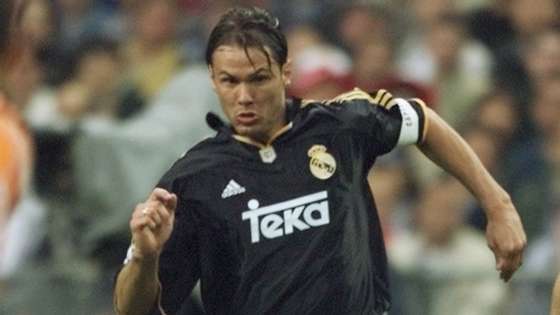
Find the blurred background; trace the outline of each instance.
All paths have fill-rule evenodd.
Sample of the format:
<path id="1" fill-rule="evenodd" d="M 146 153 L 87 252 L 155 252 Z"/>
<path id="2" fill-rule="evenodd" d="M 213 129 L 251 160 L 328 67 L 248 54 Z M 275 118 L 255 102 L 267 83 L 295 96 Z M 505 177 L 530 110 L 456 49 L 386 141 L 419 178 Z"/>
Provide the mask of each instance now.
<path id="1" fill-rule="evenodd" d="M 0 122 L 18 120 L 21 144 L 13 145 L 0 136 L 0 314 L 13 315 L 87 314 L 99 315 L 112 314 L 112 282 L 130 242 L 128 219 L 136 203 L 143 201 L 164 171 L 188 148 L 212 132 L 204 123 L 205 112 L 221 110 L 210 85 L 203 57 L 207 36 L 221 14 L 232 5 L 259 5 L 277 15 L 288 38 L 294 76 L 289 95 L 324 100 L 356 86 L 366 90 L 385 88 L 400 97 L 421 97 L 465 137 L 486 166 L 511 195 L 527 230 L 528 244 L 523 266 L 508 285 L 500 282 L 484 237 L 485 217 L 477 202 L 457 181 L 441 172 L 414 148 L 400 149 L 379 159 L 369 178 L 380 211 L 392 272 L 393 314 L 547 314 L 553 279 L 560 270 L 560 40 L 560 4 L 554 0 L 464 0 L 292 1 L 270 0 L 239 1 L 165 0 L 28 0 L 20 13 L 23 48 L 18 63 L 2 76 L 10 111 L 0 105 Z M 203 314 L 196 292 L 181 314 Z"/>

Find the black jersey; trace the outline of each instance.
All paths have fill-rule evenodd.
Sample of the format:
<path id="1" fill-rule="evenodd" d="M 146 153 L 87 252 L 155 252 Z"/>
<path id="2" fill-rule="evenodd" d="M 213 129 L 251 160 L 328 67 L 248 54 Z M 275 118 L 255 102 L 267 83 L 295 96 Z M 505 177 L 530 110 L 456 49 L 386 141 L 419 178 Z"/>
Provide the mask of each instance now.
<path id="1" fill-rule="evenodd" d="M 288 124 L 282 133 L 267 145 L 252 144 L 250 140 L 234 135 L 229 126 L 219 123 L 216 117 L 208 116 L 209 123 L 218 131 L 217 135 L 198 144 L 176 163 L 163 177 L 159 185 L 177 194 L 179 199 L 173 232 L 160 257 L 160 278 L 162 286 L 161 306 L 169 314 L 173 314 L 190 294 L 195 282 L 200 279 L 203 303 L 208 314 L 380 314 L 389 307 L 386 254 L 376 207 L 367 182 L 367 175 L 377 156 L 390 151 L 399 143 L 421 142 L 425 127 L 422 101 L 392 98 L 388 92 L 382 90 L 372 94 L 356 89 L 332 100 L 324 102 L 289 100 L 287 106 Z"/>

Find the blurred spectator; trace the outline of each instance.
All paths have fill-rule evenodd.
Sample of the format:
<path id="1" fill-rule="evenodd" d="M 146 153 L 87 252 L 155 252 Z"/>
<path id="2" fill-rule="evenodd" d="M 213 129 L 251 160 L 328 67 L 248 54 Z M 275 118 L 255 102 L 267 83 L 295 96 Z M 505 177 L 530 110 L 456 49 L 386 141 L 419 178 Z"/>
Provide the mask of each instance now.
<path id="1" fill-rule="evenodd" d="M 434 92 L 431 88 L 418 82 L 407 80 L 397 73 L 395 40 L 391 38 L 390 31 L 386 29 L 387 33 L 384 35 L 379 34 L 376 39 L 365 42 L 355 48 L 352 55 L 353 63 L 352 73 L 355 85 L 367 91 L 372 91 L 380 89 L 386 89 L 398 97 L 411 98 L 419 98 L 425 101 L 428 106 L 433 106 L 435 101 Z"/>
<path id="2" fill-rule="evenodd" d="M 34 50 L 41 49 L 56 38 L 58 29 L 56 24 L 57 22 L 54 15 L 54 6 L 47 0 L 29 0 L 26 5 L 27 7 L 21 18 L 21 25 L 22 23 L 21 30 L 29 44 Z"/>
<path id="3" fill-rule="evenodd" d="M 361 49 L 363 45 L 376 42 L 379 40 L 383 40 L 388 36 L 394 35 L 391 30 L 389 10 L 387 10 L 381 5 L 355 3 L 348 4 L 343 10 L 338 19 L 337 29 L 337 33 L 339 40 L 344 47 L 353 53 Z"/>
<path id="4" fill-rule="evenodd" d="M 297 97 L 309 99 L 324 100 L 332 98 L 341 93 L 353 87 L 353 79 L 351 75 L 352 65 L 351 57 L 344 51 L 340 48 L 327 42 L 323 33 L 312 24 L 299 24 L 293 26 L 287 33 L 287 38 L 289 50 L 289 57 L 292 63 L 292 81 L 289 87 L 289 94 Z"/>
<path id="5" fill-rule="evenodd" d="M 559 14 L 558 8 L 559 9 L 557 1 L 551 0 L 511 0 L 508 4 L 508 13 L 511 19 L 514 28 L 522 41 L 529 38 L 550 26 L 558 22 Z"/>
<path id="6" fill-rule="evenodd" d="M 560 30 L 559 26 L 548 26 L 526 38 L 522 41 L 515 41 L 515 49 L 510 49 L 510 58 L 502 61 L 502 65 L 498 65 L 498 71 L 504 69 L 503 77 L 500 84 L 509 89 L 511 94 L 516 96 L 522 105 L 522 118 L 521 123 L 525 133 L 529 134 L 532 132 L 529 117 L 530 106 L 542 84 L 547 78 L 560 72 Z"/>
<path id="7" fill-rule="evenodd" d="M 55 40 L 55 36 L 56 29 L 52 14 L 53 10 L 51 3 L 46 0 L 30 0 L 21 2 L 25 4 L 25 8 L 20 14 L 20 26 L 18 36 L 22 42 L 18 45 L 23 45 L 25 49 L 19 52 L 17 62 L 11 62 L 11 71 L 4 74 L 4 84 L 9 85 L 10 95 L 11 100 L 18 105 L 25 111 L 28 105 L 45 85 L 46 79 L 50 76 L 49 71 L 54 71 L 50 60 L 45 57 L 50 57 L 49 45 Z"/>
<path id="8" fill-rule="evenodd" d="M 0 5 L 0 149 L 0 287 L 3 287 L 4 281 L 14 276 L 15 272 L 21 268 L 35 252 L 45 233 L 44 222 L 46 213 L 43 205 L 34 195 L 31 181 L 33 165 L 33 143 L 30 135 L 21 118 L 18 107 L 9 101 L 10 88 L 18 84 L 17 80 L 6 82 L 12 71 L 18 71 L 18 66 L 22 56 L 28 56 L 29 45 L 26 41 L 19 43 L 15 41 L 21 33 L 21 17 L 27 9 L 24 3 L 17 1 L 3 1 Z"/>
<path id="9" fill-rule="evenodd" d="M 540 32 L 536 33 L 527 41 L 524 53 L 524 62 L 528 71 L 529 76 L 534 86 L 537 90 L 541 84 L 549 78 L 560 73 L 560 26 L 546 28 Z"/>
<path id="10" fill-rule="evenodd" d="M 164 87 L 181 66 L 184 58 L 176 37 L 177 27 L 177 7 L 174 0 L 150 0 L 146 1 L 136 1 L 129 13 L 129 25 L 131 32 L 129 39 L 124 42 L 122 48 L 125 76 L 131 87 L 145 103 L 149 103 L 154 96 Z"/>
<path id="11" fill-rule="evenodd" d="M 101 37 L 113 39 L 119 39 L 123 37 L 124 33 L 124 25 L 121 16 L 112 8 L 99 1 L 91 0 L 56 0 L 57 13 L 59 18 L 60 28 L 60 44 L 63 51 L 70 51 L 81 43 L 82 39 L 93 37 Z"/>
<path id="12" fill-rule="evenodd" d="M 102 290 L 94 292 L 95 300 L 110 302 L 112 276 L 121 265 L 123 259 L 122 254 L 130 244 L 130 235 L 128 231 L 129 212 L 122 209 L 133 205 L 155 186 L 160 175 L 183 153 L 202 138 L 213 133 L 202 118 L 209 111 L 218 111 L 218 102 L 210 84 L 207 67 L 203 65 L 191 65 L 181 70 L 143 112 L 124 122 L 108 121 L 104 125 L 87 123 L 82 124 L 72 147 L 72 158 L 76 183 L 76 196 L 78 205 L 75 210 L 80 222 L 80 234 L 78 242 L 82 253 L 94 263 L 98 271 L 108 276 L 97 280 L 97 284 Z"/>
<path id="13" fill-rule="evenodd" d="M 461 133 L 465 140 L 471 147 L 487 170 L 491 173 L 493 177 L 499 177 L 499 156 L 498 154 L 500 149 L 498 136 L 491 130 L 477 125 L 473 125 L 465 131 Z"/>
<path id="14" fill-rule="evenodd" d="M 31 138 L 14 106 L 10 104 L 4 96 L 0 94 L 0 226 L 0 282 L 11 276 L 36 250 L 46 231 L 43 225 L 45 218 L 45 208 L 34 195 L 31 185 L 33 155 Z"/>
<path id="15" fill-rule="evenodd" d="M 406 233 L 410 226 L 410 204 L 414 199 L 415 188 L 411 179 L 408 174 L 408 166 L 404 157 L 397 152 L 379 159 L 369 173 L 368 178 L 372 193 L 375 197 L 375 201 L 378 211 L 379 218 L 381 223 L 386 247 L 389 248 L 393 245 L 393 241 L 401 237 L 402 233 Z"/>
<path id="16" fill-rule="evenodd" d="M 292 83 L 290 87 L 290 94 L 307 99 L 323 100 L 332 98 L 351 88 L 353 84 L 351 73 L 352 62 L 349 56 L 342 50 L 336 47 L 325 44 L 317 44 L 302 50 L 298 55 L 293 57 L 293 70 Z"/>
<path id="17" fill-rule="evenodd" d="M 538 86 L 536 91 L 535 100 L 530 109 L 531 111 L 532 118 L 537 127 L 539 135 L 543 139 L 545 143 L 552 141 L 557 136 L 556 131 L 559 127 L 560 115 L 560 71 L 549 77 Z"/>
<path id="18" fill-rule="evenodd" d="M 293 26 L 286 34 L 289 50 L 289 58 L 293 60 L 294 59 L 298 58 L 303 51 L 308 48 L 317 45 L 322 44 L 324 40 L 321 34 L 317 28 L 310 24 L 301 24 Z"/>
<path id="19" fill-rule="evenodd" d="M 121 65 L 116 44 L 111 41 L 98 38 L 91 38 L 80 45 L 76 50 L 74 72 L 71 78 L 59 87 L 56 92 L 34 100 L 26 111 L 27 118 L 35 128 L 46 130 L 57 130 L 62 131 L 66 130 L 86 116 L 104 117 L 108 119 L 116 119 L 119 113 L 121 99 L 119 94 L 122 84 L 120 79 Z"/>
<path id="20" fill-rule="evenodd" d="M 551 208 L 547 226 L 528 248 L 521 276 L 529 281 L 519 283 L 514 292 L 514 299 L 515 303 L 512 306 L 512 314 L 516 315 L 529 314 L 549 314 L 550 297 L 553 281 L 553 275 L 556 275 L 560 270 L 560 251 L 557 246 L 560 241 L 560 205 L 557 201 L 556 206 Z"/>
<path id="21" fill-rule="evenodd" d="M 467 21 L 470 34 L 490 49 L 495 59 L 499 58 L 500 50 L 509 45 L 515 40 L 515 32 L 511 20 L 508 15 L 508 4 L 509 0 L 492 0 L 489 5 L 478 8 L 468 13 L 467 17 Z"/>
<path id="22" fill-rule="evenodd" d="M 470 114 L 470 118 L 466 119 L 465 124 L 470 124 L 477 125 L 492 132 L 498 138 L 497 149 L 503 152 L 510 152 L 512 146 L 523 137 L 520 130 L 521 114 L 519 106 L 512 95 L 505 91 L 499 89 L 495 89 L 480 98 L 474 107 L 473 111 Z"/>
<path id="23" fill-rule="evenodd" d="M 17 63 L 12 65 L 12 71 L 4 74 L 4 82 L 9 88 L 10 98 L 23 110 L 31 101 L 39 89 L 43 87 L 44 70 L 43 65 L 39 63 L 37 59 L 33 56 L 31 50 L 27 50 L 21 54 Z"/>
<path id="24" fill-rule="evenodd" d="M 437 95 L 436 110 L 451 126 L 458 127 L 472 107 L 477 99 L 481 97 L 489 88 L 490 80 L 490 57 L 482 47 L 466 37 L 463 24 L 462 17 L 453 12 L 449 12 L 436 18 L 428 27 L 425 39 L 426 59 L 421 62 L 433 63 L 432 67 L 425 74 L 424 82 L 435 87 Z M 420 74 L 415 72 L 416 66 L 405 60 L 401 72 L 403 76 L 413 77 Z M 410 59 L 411 62 L 420 62 L 422 54 L 417 51 L 415 59 Z M 423 50 L 421 46 L 415 49 Z M 422 80 L 421 76 L 415 79 Z"/>
<path id="25" fill-rule="evenodd" d="M 538 87 L 532 104 L 530 108 L 530 117 L 535 126 L 537 136 L 527 138 L 512 151 L 509 158 L 508 166 L 505 173 L 505 185 L 510 193 L 524 223 L 525 230 L 530 244 L 533 239 L 543 231 L 550 216 L 550 208 L 554 197 L 560 190 L 554 187 L 554 183 L 560 178 L 554 159 L 555 144 L 557 141 L 560 117 L 560 76 L 556 75 L 549 78 Z"/>
<path id="26" fill-rule="evenodd" d="M 414 232 L 395 240 L 393 245 L 389 250 L 390 263 L 405 277 L 397 286 L 404 287 L 400 301 L 411 306 L 406 314 L 428 314 L 432 315 L 463 314 L 491 315 L 500 314 L 506 291 L 494 273 L 494 258 L 482 234 L 465 226 L 463 222 L 465 203 L 469 198 L 466 190 L 455 180 L 448 177 L 438 179 L 422 190 L 419 203 L 415 211 L 416 226 Z M 420 305 L 413 304 L 420 301 Z"/>
<path id="27" fill-rule="evenodd" d="M 212 1 L 200 0 L 177 0 L 178 7 L 181 11 L 181 18 L 179 28 L 179 40 L 182 46 L 182 53 L 187 56 L 188 62 L 203 62 L 205 51 L 205 44 L 213 25 L 217 23 L 222 13 L 230 7 L 245 1 L 233 0 L 216 0 Z"/>
<path id="28" fill-rule="evenodd" d="M 468 38 L 465 33 L 462 16 L 452 8 L 440 7 L 442 3 L 434 0 L 434 5 L 438 4 L 434 12 L 421 10 L 418 19 L 424 23 L 422 27 L 423 32 L 416 35 L 412 34 L 409 39 L 413 46 L 402 46 L 407 49 L 400 60 L 400 75 L 411 80 L 418 80 L 431 87 L 435 90 L 435 104 L 430 104 L 452 127 L 459 128 L 466 121 L 474 107 L 476 101 L 490 89 L 490 70 L 491 60 L 484 47 Z M 429 181 L 440 173 L 432 162 L 421 158 L 420 154 L 415 151 L 411 158 L 415 166 L 413 170 L 421 184 Z"/>
<path id="29" fill-rule="evenodd" d="M 473 100 L 480 96 L 487 89 L 490 82 L 491 57 L 487 51 L 482 45 L 471 38 L 466 33 L 463 14 L 457 7 L 454 1 L 448 0 L 434 0 L 424 1 L 416 0 L 411 2 L 411 14 L 407 32 L 400 47 L 397 62 L 399 71 L 404 78 L 422 82 L 428 85 L 433 85 L 438 91 L 438 105 L 445 106 L 454 106 L 459 113 L 451 116 L 452 109 L 446 109 L 439 113 L 455 127 L 458 119 L 466 111 L 465 106 L 472 105 Z M 454 105 L 450 100 L 460 101 L 458 105 Z M 461 95 L 455 95 L 458 91 Z M 465 100 L 460 96 L 466 96 Z"/>
<path id="30" fill-rule="evenodd" d="M 43 80 L 47 85 L 55 85 L 66 79 L 69 72 L 71 63 L 67 61 L 70 51 L 65 51 L 63 45 L 60 32 L 60 17 L 57 10 L 57 2 L 49 0 L 26 0 L 27 8 L 22 16 L 22 36 L 26 39 L 38 62 L 42 66 Z"/>
<path id="31" fill-rule="evenodd" d="M 72 80 L 60 88 L 59 103 L 60 109 L 63 115 L 73 120 L 78 119 L 85 114 L 105 117 L 109 119 L 116 119 L 119 113 L 119 90 L 122 86 L 121 65 L 121 59 L 118 54 L 118 44 L 108 40 L 92 38 L 83 43 L 78 50 L 74 76 Z M 82 94 L 75 97 L 84 97 L 85 104 L 65 99 L 67 86 L 70 86 L 71 93 Z M 76 85 L 75 89 L 71 86 Z"/>
<path id="32" fill-rule="evenodd" d="M 540 46 L 537 42 L 540 40 L 537 35 L 558 23 L 560 16 L 560 7 L 555 0 L 515 0 L 511 1 L 505 1 L 504 10 L 514 32 L 514 36 L 504 43 L 498 50 L 496 57 L 496 67 L 495 76 L 497 83 L 501 86 L 507 87 L 512 94 L 522 103 L 527 104 L 531 95 L 532 83 L 525 75 L 527 70 L 532 71 L 523 65 L 528 63 L 522 59 L 528 54 L 524 52 L 527 49 L 532 50 L 533 47 L 544 53 Z M 546 63 L 550 59 L 542 59 L 542 63 Z M 534 79 L 531 74 L 529 79 Z M 538 57 L 545 57 L 543 54 Z"/>
<path id="33" fill-rule="evenodd" d="M 212 132 L 202 118 L 209 111 L 218 111 L 218 104 L 210 83 L 206 66 L 193 66 L 185 68 L 173 78 L 170 82 L 145 110 L 133 118 L 121 123 L 107 120 L 106 124 L 84 123 L 80 128 L 72 152 L 78 199 L 80 206 L 79 214 L 83 223 L 82 233 L 82 248 L 86 253 L 91 254 L 107 268 L 114 268 L 122 263 L 121 249 L 125 251 L 129 243 L 128 223 L 129 213 L 121 210 L 125 207 L 134 205 L 141 197 L 152 189 L 161 174 L 183 153 L 198 141 Z"/>
<path id="34" fill-rule="evenodd" d="M 502 181 L 503 176 L 502 172 L 503 165 L 500 161 L 499 151 L 503 150 L 500 136 L 493 130 L 481 125 L 470 125 L 461 134 L 479 158 L 481 162 L 485 167 L 498 181 Z M 486 228 L 486 215 L 481 207 L 473 198 L 469 198 L 465 205 L 466 214 L 464 222 L 484 233 Z"/>

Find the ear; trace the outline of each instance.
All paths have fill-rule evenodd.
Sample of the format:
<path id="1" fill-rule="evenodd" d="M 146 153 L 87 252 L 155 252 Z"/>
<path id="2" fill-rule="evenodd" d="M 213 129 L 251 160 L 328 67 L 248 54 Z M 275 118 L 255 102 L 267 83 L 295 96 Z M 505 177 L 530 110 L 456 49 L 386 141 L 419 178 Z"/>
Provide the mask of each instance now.
<path id="1" fill-rule="evenodd" d="M 209 76 L 210 76 L 212 87 L 215 92 L 216 89 L 215 78 L 215 74 L 213 69 L 212 66 L 213 65 L 208 65 Z"/>
<path id="2" fill-rule="evenodd" d="M 292 68 L 292 64 L 291 59 L 288 58 L 285 64 L 283 65 L 282 70 L 282 78 L 286 87 L 290 85 L 291 83 Z"/>

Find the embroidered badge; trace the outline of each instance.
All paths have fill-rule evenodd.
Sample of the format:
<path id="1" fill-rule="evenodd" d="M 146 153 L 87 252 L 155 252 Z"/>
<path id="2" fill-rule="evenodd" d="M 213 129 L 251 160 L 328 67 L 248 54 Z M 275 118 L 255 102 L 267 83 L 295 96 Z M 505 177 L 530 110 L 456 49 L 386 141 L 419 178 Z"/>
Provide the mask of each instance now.
<path id="1" fill-rule="evenodd" d="M 333 156 L 327 152 L 326 146 L 322 145 L 313 145 L 308 151 L 308 156 L 310 157 L 310 161 L 309 165 L 311 173 L 317 178 L 324 180 L 328 179 L 335 173 L 336 169 L 336 162 Z"/>

